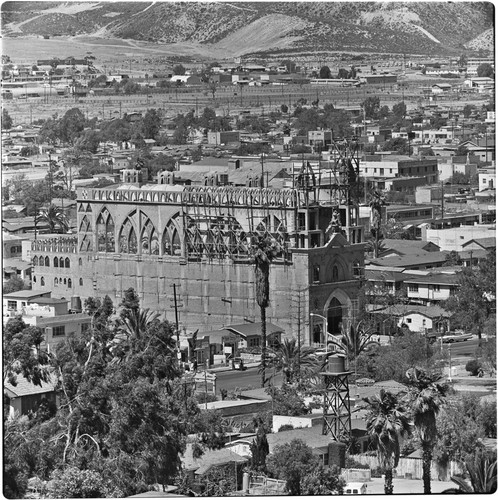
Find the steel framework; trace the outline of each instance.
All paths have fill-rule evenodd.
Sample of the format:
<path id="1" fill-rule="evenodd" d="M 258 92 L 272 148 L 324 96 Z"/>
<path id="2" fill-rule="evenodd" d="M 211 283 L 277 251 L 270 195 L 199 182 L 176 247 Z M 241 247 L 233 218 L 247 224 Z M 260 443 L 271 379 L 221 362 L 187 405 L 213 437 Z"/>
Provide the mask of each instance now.
<path id="1" fill-rule="evenodd" d="M 349 396 L 349 388 L 348 377 L 352 372 L 333 373 L 331 372 L 322 372 L 321 374 L 324 380 L 325 387 L 323 405 L 323 425 L 322 432 L 324 436 L 330 434 L 335 441 L 342 442 L 347 442 L 351 434 L 351 414 Z"/>

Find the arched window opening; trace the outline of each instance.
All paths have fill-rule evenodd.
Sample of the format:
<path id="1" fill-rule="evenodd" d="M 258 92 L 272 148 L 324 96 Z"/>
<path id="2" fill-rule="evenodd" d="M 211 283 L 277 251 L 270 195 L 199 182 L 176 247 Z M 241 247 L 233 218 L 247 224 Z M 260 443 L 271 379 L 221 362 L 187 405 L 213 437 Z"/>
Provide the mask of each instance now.
<path id="1" fill-rule="evenodd" d="M 70 278 L 67 280 L 67 284 L 68 288 L 72 288 L 72 280 Z"/>
<path id="2" fill-rule="evenodd" d="M 79 286 L 83 286 L 83 278 L 79 278 Z"/>
<path id="3" fill-rule="evenodd" d="M 104 208 L 97 219 L 97 230 L 98 252 L 115 252 L 115 228 L 113 219 L 107 208 Z"/>
<path id="4" fill-rule="evenodd" d="M 59 266 L 60 268 L 64 268 L 64 258 L 62 257 L 60 257 L 59 262 Z"/>
<path id="5" fill-rule="evenodd" d="M 54 278 L 54 286 L 58 286 L 59 282 L 58 278 Z"/>
<path id="6" fill-rule="evenodd" d="M 33 266 L 38 266 L 38 258 L 36 255 L 33 259 Z"/>
<path id="7" fill-rule="evenodd" d="M 65 266 L 66 268 L 70 268 L 70 259 L 67 257 L 66 256 L 65 262 Z"/>
<path id="8" fill-rule="evenodd" d="M 41 286 L 45 286 L 45 281 L 44 277 L 41 277 L 40 282 Z"/>
<path id="9" fill-rule="evenodd" d="M 46 257 L 45 258 L 45 265 L 46 267 L 50 267 L 50 260 L 48 256 Z"/>
<path id="10" fill-rule="evenodd" d="M 53 267 L 59 267 L 59 261 L 57 257 L 54 257 L 53 263 Z"/>

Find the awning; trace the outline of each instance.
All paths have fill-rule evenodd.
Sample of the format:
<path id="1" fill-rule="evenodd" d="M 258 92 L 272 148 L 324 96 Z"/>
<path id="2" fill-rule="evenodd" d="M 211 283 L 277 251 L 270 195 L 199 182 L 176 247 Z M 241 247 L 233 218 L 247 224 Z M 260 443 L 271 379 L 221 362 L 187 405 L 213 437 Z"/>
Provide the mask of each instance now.
<path id="1" fill-rule="evenodd" d="M 253 336 L 260 335 L 261 331 L 261 322 L 254 323 L 233 325 L 226 326 L 225 329 L 233 332 L 245 338 L 249 336 Z M 267 336 L 284 332 L 284 329 L 275 325 L 271 323 L 267 322 L 266 327 Z"/>

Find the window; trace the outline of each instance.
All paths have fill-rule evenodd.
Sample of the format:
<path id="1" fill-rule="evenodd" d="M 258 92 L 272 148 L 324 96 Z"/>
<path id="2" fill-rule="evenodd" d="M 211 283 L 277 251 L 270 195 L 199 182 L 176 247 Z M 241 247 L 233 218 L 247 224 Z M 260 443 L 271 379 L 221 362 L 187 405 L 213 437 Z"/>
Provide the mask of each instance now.
<path id="1" fill-rule="evenodd" d="M 66 257 L 65 262 L 65 266 L 66 268 L 70 268 L 70 259 Z"/>
<path id="2" fill-rule="evenodd" d="M 68 288 L 72 288 L 72 280 L 69 278 L 67 282 L 67 284 Z"/>
<path id="3" fill-rule="evenodd" d="M 64 258 L 62 257 L 60 257 L 59 262 L 59 267 L 64 268 Z"/>
<path id="4" fill-rule="evenodd" d="M 17 301 L 13 300 L 8 300 L 7 306 L 8 310 L 17 310 Z"/>
<path id="5" fill-rule="evenodd" d="M 38 258 L 36 255 L 33 259 L 33 266 L 38 266 Z"/>
<path id="6" fill-rule="evenodd" d="M 412 323 L 412 319 L 411 318 L 407 318 L 406 321 L 408 323 Z"/>
<path id="7" fill-rule="evenodd" d="M 66 285 L 67 283 L 67 281 L 65 277 L 63 280 L 63 284 Z"/>
<path id="8" fill-rule="evenodd" d="M 313 282 L 319 282 L 320 280 L 320 267 L 319 265 L 315 265 L 313 268 Z"/>
<path id="9" fill-rule="evenodd" d="M 58 278 L 54 278 L 54 286 L 56 287 L 58 286 L 59 282 Z"/>
<path id="10" fill-rule="evenodd" d="M 56 257 L 54 257 L 53 263 L 53 267 L 58 267 L 58 258 Z"/>
<path id="11" fill-rule="evenodd" d="M 418 286 L 418 284 L 409 284 L 408 287 L 408 291 L 413 292 L 417 292 L 419 291 Z"/>
<path id="12" fill-rule="evenodd" d="M 80 278 L 79 281 L 79 286 L 83 286 L 83 278 Z"/>
<path id="13" fill-rule="evenodd" d="M 53 327 L 53 331 L 52 336 L 55 337 L 65 336 L 65 326 L 55 326 L 57 327 Z"/>
<path id="14" fill-rule="evenodd" d="M 46 267 L 50 267 L 50 261 L 48 256 L 46 256 L 45 259 L 45 265 Z"/>
<path id="15" fill-rule="evenodd" d="M 82 266 L 82 258 L 79 258 L 79 262 L 78 260 L 79 266 Z"/>
<path id="16" fill-rule="evenodd" d="M 253 338 L 249 339 L 249 347 L 256 347 L 260 346 L 260 338 L 258 337 Z"/>
<path id="17" fill-rule="evenodd" d="M 42 275 L 40 282 L 41 286 L 45 286 L 45 281 L 43 276 Z"/>

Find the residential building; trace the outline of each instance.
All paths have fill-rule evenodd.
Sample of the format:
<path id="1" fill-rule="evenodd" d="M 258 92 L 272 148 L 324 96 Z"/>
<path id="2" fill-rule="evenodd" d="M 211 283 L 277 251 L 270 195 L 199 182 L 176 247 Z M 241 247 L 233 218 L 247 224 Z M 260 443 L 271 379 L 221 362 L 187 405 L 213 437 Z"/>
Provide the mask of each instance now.
<path id="1" fill-rule="evenodd" d="M 477 224 L 470 226 L 464 226 L 441 229 L 433 229 L 426 227 L 422 227 L 422 240 L 434 243 L 440 247 L 442 251 L 455 251 L 459 252 L 465 249 L 464 244 L 476 239 L 483 238 L 496 238 L 496 224 Z"/>
<path id="2" fill-rule="evenodd" d="M 486 190 L 496 189 L 496 169 L 494 165 L 492 167 L 486 168 L 481 168 L 478 170 L 479 188 L 479 192 Z"/>
<path id="3" fill-rule="evenodd" d="M 370 179 L 388 179 L 398 177 L 424 177 L 428 184 L 438 181 L 438 163 L 437 158 L 433 157 L 421 158 L 412 158 L 407 156 L 391 155 L 366 155 L 364 159 L 360 161 L 360 173 L 364 176 Z"/>

